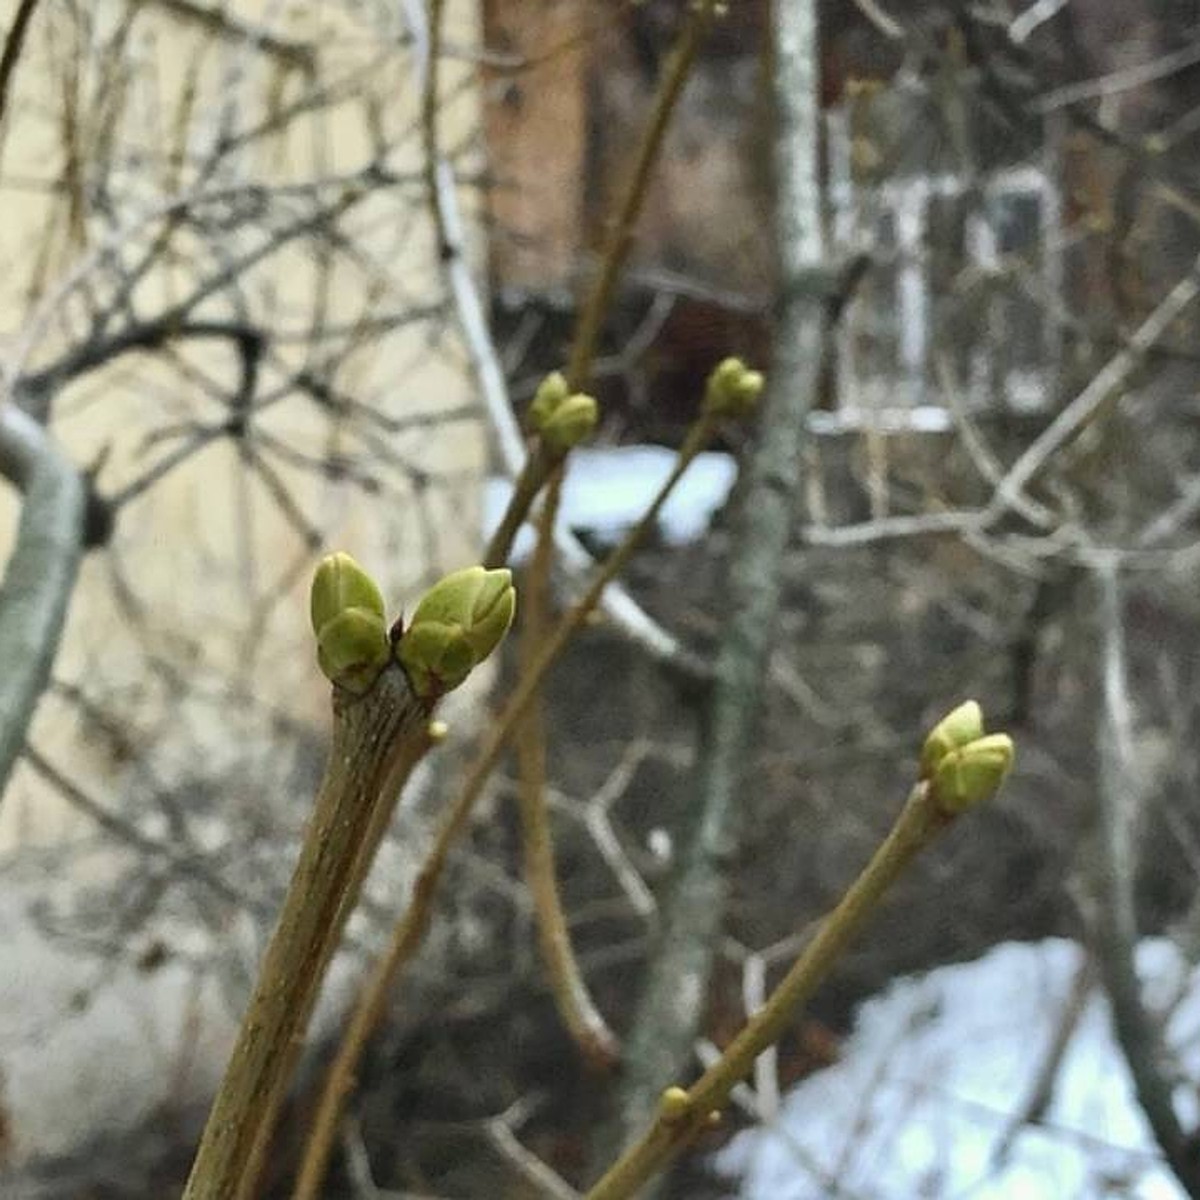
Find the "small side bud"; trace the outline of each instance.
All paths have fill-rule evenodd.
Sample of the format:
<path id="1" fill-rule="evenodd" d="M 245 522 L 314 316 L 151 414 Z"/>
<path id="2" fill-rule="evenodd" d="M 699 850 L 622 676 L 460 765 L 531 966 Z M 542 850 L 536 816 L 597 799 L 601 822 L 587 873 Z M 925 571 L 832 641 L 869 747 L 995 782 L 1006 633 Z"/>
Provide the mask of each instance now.
<path id="1" fill-rule="evenodd" d="M 925 739 L 921 754 L 919 774 L 922 779 L 929 779 L 947 754 L 983 736 L 984 730 L 982 709 L 976 701 L 967 701 L 954 709 L 937 724 Z"/>
<path id="2" fill-rule="evenodd" d="M 691 1108 L 691 1100 L 687 1090 L 676 1085 L 667 1087 L 661 1094 L 659 1102 L 659 1111 L 661 1119 L 668 1124 L 673 1124 L 678 1122 L 688 1115 Z"/>
<path id="3" fill-rule="evenodd" d="M 491 654 L 511 625 L 515 609 L 515 592 L 508 569 L 489 570 L 477 565 L 448 575 L 423 596 L 397 645 L 397 657 L 405 669 L 416 694 L 431 701 L 460 685 L 475 666 Z"/>
<path id="4" fill-rule="evenodd" d="M 1011 769 L 1014 758 L 1014 744 L 1007 734 L 993 734 L 981 737 L 947 753 L 940 761 L 930 783 L 937 803 L 948 814 L 957 815 L 992 796 L 999 788 Z"/>
<path id="5" fill-rule="evenodd" d="M 449 733 L 449 726 L 445 721 L 439 720 L 431 720 L 427 727 L 427 737 L 432 745 L 436 745 L 445 741 Z"/>
<path id="6" fill-rule="evenodd" d="M 565 377 L 561 372 L 555 371 L 546 376 L 537 389 L 528 411 L 529 423 L 536 430 L 540 431 L 545 423 L 568 397 L 570 390 Z"/>
<path id="7" fill-rule="evenodd" d="M 731 357 L 722 360 L 710 374 L 706 386 L 704 405 L 705 411 L 712 415 L 736 417 L 746 416 L 755 409 L 765 383 L 763 373 L 747 368 L 740 358 Z"/>
<path id="8" fill-rule="evenodd" d="M 317 642 L 319 667 L 331 682 L 349 691 L 360 693 L 368 689 L 389 659 L 391 652 L 386 628 L 384 602 L 376 584 L 350 555 L 338 552 L 324 558 L 315 572 L 310 595 L 310 615 Z"/>
<path id="9" fill-rule="evenodd" d="M 567 397 L 548 418 L 538 426 L 543 442 L 555 453 L 564 454 L 594 433 L 598 420 L 599 413 L 597 401 L 591 396 L 580 392 Z"/>

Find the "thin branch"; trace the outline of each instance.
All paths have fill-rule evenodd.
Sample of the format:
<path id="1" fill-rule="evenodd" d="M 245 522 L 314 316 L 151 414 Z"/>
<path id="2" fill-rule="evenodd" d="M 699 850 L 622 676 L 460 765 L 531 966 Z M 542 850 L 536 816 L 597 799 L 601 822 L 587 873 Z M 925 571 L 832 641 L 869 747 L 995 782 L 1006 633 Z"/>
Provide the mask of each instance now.
<path id="1" fill-rule="evenodd" d="M 410 768 L 429 747 L 428 712 L 412 694 L 404 673 L 393 662 L 364 697 L 353 698 L 335 690 L 333 737 L 325 774 L 275 932 L 264 955 L 254 993 L 242 1023 L 232 1055 L 213 1105 L 184 1193 L 184 1200 L 232 1200 L 254 1194 L 256 1159 L 269 1135 L 323 978 L 336 945 L 329 932 L 340 928 L 339 916 L 357 874 L 359 852 L 380 797 L 403 764 Z"/>
<path id="2" fill-rule="evenodd" d="M 538 1194 L 550 1200 L 579 1200 L 579 1193 L 568 1184 L 540 1158 L 528 1150 L 517 1137 L 515 1129 L 526 1115 L 530 1106 L 528 1101 L 518 1101 L 509 1110 L 486 1121 L 484 1126 L 490 1141 Z"/>
<path id="3" fill-rule="evenodd" d="M 18 6 L 4 43 L 3 50 L 0 54 L 0 123 L 2 123 L 6 112 L 9 89 L 19 59 L 23 49 L 27 32 L 39 0 L 19 0 Z"/>
<path id="4" fill-rule="evenodd" d="M 1132 335 L 1127 343 L 1062 411 L 1022 454 L 1008 471 L 989 507 L 992 512 L 1014 506 L 1015 498 L 1043 468 L 1052 454 L 1089 422 L 1095 413 L 1129 377 L 1149 351 L 1200 293 L 1200 255 L 1188 273 L 1182 277 Z"/>
<path id="5" fill-rule="evenodd" d="M 81 475 L 55 445 L 45 428 L 10 400 L 0 404 L 0 473 L 25 493 L 17 535 L 0 588 L 0 716 L 0 798 L 21 751 L 39 699 L 49 682 L 83 548 L 86 489 Z"/>
<path id="6" fill-rule="evenodd" d="M 224 902 L 261 914 L 270 910 L 265 903 L 236 889 L 215 872 L 203 856 L 184 852 L 170 842 L 146 836 L 131 822 L 106 807 L 65 775 L 32 745 L 27 743 L 23 751 L 23 760 L 61 795 L 73 807 L 87 816 L 116 840 L 124 843 L 140 854 L 161 858 L 179 875 L 200 882 Z"/>
<path id="7" fill-rule="evenodd" d="M 939 804 L 930 785 L 921 782 L 913 788 L 890 833 L 761 1008 L 746 1024 L 722 1054 L 690 1089 L 672 1088 L 661 1096 L 658 1113 L 642 1136 L 622 1155 L 586 1195 L 586 1200 L 631 1200 L 726 1107 L 736 1086 L 751 1075 L 757 1057 L 778 1040 L 880 903 L 887 891 L 914 859 L 954 820 Z"/>
<path id="8" fill-rule="evenodd" d="M 1064 1060 L 1091 998 L 1095 982 L 1094 964 L 1084 955 L 1074 974 L 1067 994 L 1063 1002 L 1051 1037 L 1032 1082 L 1027 1098 L 1008 1121 L 1003 1132 L 993 1146 L 990 1157 L 993 1170 L 998 1170 L 1007 1163 L 1015 1143 L 1027 1126 L 1040 1124 L 1044 1119 L 1054 1099 L 1055 1088 Z"/>
<path id="9" fill-rule="evenodd" d="M 590 1065 L 604 1069 L 614 1066 L 620 1056 L 619 1044 L 593 999 L 577 962 L 557 881 L 556 856 L 546 797 L 546 726 L 540 693 L 530 704 L 515 733 L 519 775 L 518 798 L 524 872 L 532 900 L 540 950 L 554 1000 L 563 1023 Z M 561 496 L 562 473 L 560 469 L 551 481 L 539 520 L 537 545 L 523 592 L 523 622 L 519 643 L 519 659 L 522 673 L 532 670 L 548 627 L 553 543 L 552 535 Z"/>
<path id="10" fill-rule="evenodd" d="M 650 175 L 658 159 L 665 132 L 679 96 L 688 77 L 703 38 L 722 5 L 716 0 L 700 0 L 691 9 L 679 39 L 673 49 L 657 92 L 647 127 L 640 142 L 631 177 L 618 210 L 613 219 L 602 255 L 600 272 L 588 295 L 576 325 L 566 371 L 568 380 L 574 391 L 585 388 L 602 327 L 631 244 L 633 229 L 647 193 Z"/>
<path id="11" fill-rule="evenodd" d="M 1143 1003 L 1134 960 L 1138 934 L 1134 894 L 1143 783 L 1138 777 L 1135 760 L 1120 581 L 1115 563 L 1099 569 L 1102 672 L 1102 708 L 1098 739 L 1098 792 L 1099 834 L 1095 865 L 1096 904 L 1091 924 L 1100 972 L 1110 1001 L 1115 1035 L 1130 1069 L 1137 1098 L 1152 1131 L 1178 1181 L 1190 1197 L 1200 1197 L 1200 1158 L 1194 1138 L 1183 1128 L 1173 1103 L 1172 1082 L 1164 1067 L 1165 1049 L 1160 1032 Z"/>
<path id="12" fill-rule="evenodd" d="M 475 281 L 463 253 L 464 239 L 453 174 L 449 164 L 441 163 L 437 174 L 438 202 L 442 210 L 447 252 L 444 263 L 462 330 L 506 474 L 515 479 L 523 469 L 526 453 L 522 434 L 515 418 L 499 356 L 495 347 Z M 604 612 L 621 632 L 655 660 L 693 681 L 707 679 L 706 665 L 644 611 L 619 583 L 610 583 L 602 599 Z M 595 562 L 571 531 L 559 525 L 554 533 L 559 562 L 576 585 L 594 568 Z"/>
<path id="13" fill-rule="evenodd" d="M 1150 62 L 1122 69 L 1097 78 L 1067 85 L 1048 92 L 1033 102 L 1031 112 L 1042 115 L 1066 106 L 1084 101 L 1103 98 L 1139 88 L 1187 69 L 1200 61 L 1200 42 L 1195 42 L 1173 52 L 1159 57 Z"/>
<path id="14" fill-rule="evenodd" d="M 237 44 L 249 43 L 257 50 L 276 59 L 283 65 L 311 74 L 315 72 L 317 63 L 316 48 L 311 44 L 281 38 L 260 27 L 251 26 L 234 18 L 224 11 L 187 0 L 153 0 L 158 6 L 186 21 L 192 22 L 223 40 Z"/>
<path id="15" fill-rule="evenodd" d="M 782 292 L 765 403 L 724 589 L 728 619 L 719 641 L 715 681 L 706 714 L 703 757 L 697 774 L 693 819 L 682 833 L 680 864 L 667 901 L 658 953 L 654 955 L 627 1047 L 628 1072 L 619 1107 L 624 1137 L 644 1125 L 661 1090 L 689 1058 L 703 1014 L 716 946 L 730 884 L 728 865 L 737 853 L 744 812 L 743 780 L 762 694 L 781 591 L 782 569 L 798 505 L 805 420 L 819 378 L 826 302 L 823 293 L 795 284 L 825 269 L 818 153 L 820 114 L 817 86 L 817 16 L 815 0 L 797 0 L 774 7 L 776 58 L 777 257 L 780 263 Z"/>
<path id="16" fill-rule="evenodd" d="M 539 942 L 555 1002 L 568 1030 L 592 1065 L 605 1068 L 616 1064 L 620 1047 L 590 994 L 575 957 L 557 883 L 553 842 L 545 795 L 545 725 L 540 694 L 533 696 L 516 730 L 519 776 L 519 804 L 525 872 L 533 899 Z M 651 112 L 636 153 L 634 168 L 614 216 L 598 273 L 577 320 L 566 367 L 567 386 L 575 392 L 586 388 L 599 339 L 659 157 L 668 124 L 717 5 L 706 0 L 692 8 L 657 89 Z M 540 440 L 519 477 L 498 535 L 514 534 L 539 487 L 539 476 L 546 477 L 546 498 L 538 519 L 538 542 L 528 579 L 521 644 L 522 670 L 527 673 L 535 663 L 549 607 L 549 580 L 554 554 L 553 542 L 563 479 L 562 463 L 553 461 Z"/>
<path id="17" fill-rule="evenodd" d="M 465 830 L 487 782 L 516 727 L 534 699 L 548 671 L 596 607 L 608 584 L 615 578 L 655 524 L 662 507 L 696 455 L 707 445 L 715 429 L 715 420 L 706 414 L 691 428 L 673 470 L 648 510 L 597 572 L 584 595 L 559 620 L 550 635 L 541 643 L 536 661 L 520 676 L 516 689 L 501 712 L 491 723 L 483 744 L 418 873 L 408 905 L 358 997 L 336 1055 L 326 1077 L 292 1200 L 315 1200 L 319 1195 L 345 1102 L 354 1087 L 358 1065 L 400 975 L 421 944 L 432 915 L 438 887 L 454 844 Z"/>

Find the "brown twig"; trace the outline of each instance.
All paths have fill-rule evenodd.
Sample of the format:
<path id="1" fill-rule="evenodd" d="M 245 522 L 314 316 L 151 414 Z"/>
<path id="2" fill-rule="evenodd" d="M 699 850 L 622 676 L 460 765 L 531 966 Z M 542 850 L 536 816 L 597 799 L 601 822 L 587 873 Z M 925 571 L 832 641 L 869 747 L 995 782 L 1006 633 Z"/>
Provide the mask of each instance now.
<path id="1" fill-rule="evenodd" d="M 601 1069 L 612 1068 L 619 1056 L 619 1044 L 594 1001 L 576 959 L 557 882 L 554 844 L 546 797 L 546 730 L 540 696 L 531 702 L 514 735 L 518 762 L 518 801 L 525 877 L 532 899 L 539 944 L 553 998 L 562 1021 L 588 1062 Z M 519 647 L 521 673 L 532 670 L 547 626 L 550 574 L 553 558 L 553 528 L 560 500 L 562 475 L 560 470 L 550 482 L 540 515 L 537 547 L 522 595 L 524 617 Z"/>
<path id="2" fill-rule="evenodd" d="M 577 321 L 566 373 L 572 389 L 585 388 L 603 323 L 631 244 L 633 229 L 647 193 L 650 176 L 658 159 L 667 126 L 704 36 L 722 6 L 719 0 L 701 0 L 693 7 L 669 59 L 654 101 L 649 121 L 639 146 L 631 178 L 620 206 L 613 219 L 601 259 L 600 270 Z"/>
<path id="3" fill-rule="evenodd" d="M 255 1151 L 260 1155 L 283 1097 L 296 1054 L 336 942 L 331 936 L 357 875 L 360 851 L 380 795 L 424 754 L 429 744 L 427 707 L 414 697 L 403 671 L 392 662 L 365 696 L 353 697 L 335 690 L 333 738 L 325 773 L 279 920 L 263 959 L 257 983 L 214 1103 L 184 1193 L 184 1200 L 234 1200 L 253 1187 Z"/>
<path id="4" fill-rule="evenodd" d="M 718 422 L 707 413 L 690 429 L 673 470 L 650 507 L 598 571 L 583 596 L 566 612 L 537 649 L 536 658 L 523 673 L 508 703 L 489 728 L 480 751 L 419 872 L 407 909 L 395 926 L 389 945 L 377 960 L 357 1000 L 336 1055 L 326 1077 L 292 1200 L 316 1200 L 328 1165 L 345 1100 L 353 1090 L 358 1065 L 399 976 L 420 945 L 431 918 L 436 891 L 453 846 L 466 828 L 477 802 L 514 729 L 534 699 L 544 677 L 598 603 L 608 583 L 619 574 L 656 521 L 664 503 L 696 455 L 708 444 Z"/>
<path id="5" fill-rule="evenodd" d="M 751 1074 L 756 1057 L 779 1038 L 878 905 L 888 889 L 914 859 L 953 819 L 937 802 L 933 789 L 926 783 L 916 784 L 889 835 L 769 998 L 717 1060 L 690 1089 L 672 1088 L 665 1091 L 659 1113 L 643 1136 L 628 1149 L 586 1195 L 586 1200 L 627 1200 L 635 1195 L 725 1107 L 735 1086 Z"/>
<path id="6" fill-rule="evenodd" d="M 27 32 L 39 0 L 20 0 L 0 56 L 0 123 L 2 123 L 6 111 L 9 88 L 26 39 Z"/>

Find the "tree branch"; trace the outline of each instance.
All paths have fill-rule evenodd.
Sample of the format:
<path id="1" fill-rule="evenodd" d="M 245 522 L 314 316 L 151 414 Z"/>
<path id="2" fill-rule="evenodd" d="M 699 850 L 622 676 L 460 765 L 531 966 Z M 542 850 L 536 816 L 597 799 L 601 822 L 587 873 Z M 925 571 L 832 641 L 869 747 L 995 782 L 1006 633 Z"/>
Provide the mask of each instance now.
<path id="1" fill-rule="evenodd" d="M 1 797 L 25 740 L 38 700 L 49 682 L 83 548 L 86 489 L 81 475 L 58 449 L 42 426 L 10 400 L 0 408 L 0 473 L 25 493 L 17 536 L 0 589 L 0 689 L 0 793 Z"/>
<path id="2" fill-rule="evenodd" d="M 349 897 L 361 878 L 361 850 L 378 807 L 430 745 L 428 708 L 414 696 L 404 673 L 395 662 L 385 669 L 366 696 L 353 697 L 335 688 L 333 737 L 325 774 L 278 924 L 265 954 L 254 993 L 209 1117 L 184 1194 L 184 1200 L 231 1200 L 249 1194 L 322 981 L 340 934 Z"/>
<path id="3" fill-rule="evenodd" d="M 688 1061 L 703 1014 L 716 941 L 724 913 L 730 860 L 736 852 L 744 808 L 742 786 L 779 601 L 781 569 L 801 483 L 801 449 L 806 416 L 818 378 L 825 298 L 794 283 L 824 266 L 818 163 L 819 121 L 816 70 L 816 6 L 812 0 L 775 5 L 777 137 L 777 233 L 782 289 L 768 393 L 729 569 L 726 609 L 730 615 L 721 640 L 704 738 L 706 748 L 697 783 L 696 825 L 684 832 L 680 868 L 667 904 L 662 934 L 628 1044 L 629 1073 L 620 1106 L 624 1137 L 645 1125 L 662 1089 Z"/>
<path id="4" fill-rule="evenodd" d="M 1138 935 L 1134 895 L 1141 786 L 1134 763 L 1120 582 L 1115 564 L 1099 570 L 1103 685 L 1099 738 L 1098 805 L 1100 826 L 1094 874 L 1096 904 L 1091 923 L 1099 967 L 1112 1010 L 1114 1032 L 1131 1072 L 1137 1099 L 1172 1171 L 1189 1196 L 1200 1197 L 1200 1156 L 1194 1139 L 1183 1129 L 1173 1103 L 1171 1082 L 1163 1066 L 1165 1050 L 1160 1033 L 1143 1003 L 1134 961 Z"/>

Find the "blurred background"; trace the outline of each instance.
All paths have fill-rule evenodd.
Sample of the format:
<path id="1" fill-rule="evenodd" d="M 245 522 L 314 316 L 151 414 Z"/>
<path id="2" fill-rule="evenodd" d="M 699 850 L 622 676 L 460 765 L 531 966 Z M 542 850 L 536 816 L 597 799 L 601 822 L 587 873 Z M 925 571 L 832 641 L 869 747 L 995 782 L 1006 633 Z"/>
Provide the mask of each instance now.
<path id="1" fill-rule="evenodd" d="M 591 374 L 602 426 L 568 464 L 562 521 L 588 553 L 602 556 L 645 507 L 695 416 L 709 370 L 729 353 L 765 369 L 789 363 L 792 300 L 803 292 L 810 350 L 802 374 L 776 370 L 769 387 L 800 398 L 799 478 L 763 688 L 737 762 L 736 812 L 715 863 L 724 902 L 684 1077 L 730 1040 L 892 824 L 929 726 L 968 696 L 1018 742 L 1017 770 L 1000 795 L 919 861 L 833 976 L 660 1194 L 678 1197 L 1200 1197 L 1200 256 L 1200 5 L 1182 0 L 732 0 L 707 30 L 666 134 Z M 655 96 L 692 9 L 684 0 L 390 0 L 5 0 L 0 64 L 0 475 L 0 536 L 10 561 L 0 606 L 0 1011 L 0 1196 L 145 1199 L 178 1193 L 290 871 L 328 741 L 328 690 L 314 663 L 305 592 L 322 549 L 345 548 L 369 567 L 397 608 L 439 574 L 477 559 L 506 494 L 511 430 L 546 372 L 561 367 Z M 324 1194 L 348 1199 L 579 1196 L 618 1139 L 628 1073 L 594 1073 L 563 1030 L 545 983 L 521 860 L 514 768 L 504 767 L 452 865 L 427 942 L 365 1060 Z M 581 634 L 547 687 L 548 779 L 560 887 L 583 977 L 616 1032 L 654 1039 L 642 1000 L 682 861 L 704 818 L 705 705 L 671 653 L 648 653 L 645 628 L 666 630 L 694 661 L 713 663 L 730 631 L 730 565 L 743 531 L 754 426 L 728 428 L 694 468 L 624 580 L 643 625 L 608 619 Z M 515 654 L 446 705 L 454 735 L 412 785 L 327 989 L 263 1193 L 285 1198 L 347 998 L 399 911 L 471 742 L 516 676 Z M 814 161 L 821 261 L 797 276 L 783 206 L 796 144 Z M 431 152 L 453 172 L 457 225 L 438 229 L 429 198 Z M 18 569 L 31 575 L 39 613 L 66 610 L 37 644 L 17 612 Z M 63 488 L 78 496 L 73 538 L 54 532 Z M 462 263 L 487 320 L 479 325 L 447 263 Z M 812 85 L 782 117 L 779 80 Z M 437 146 L 422 107 L 435 81 Z"/>

